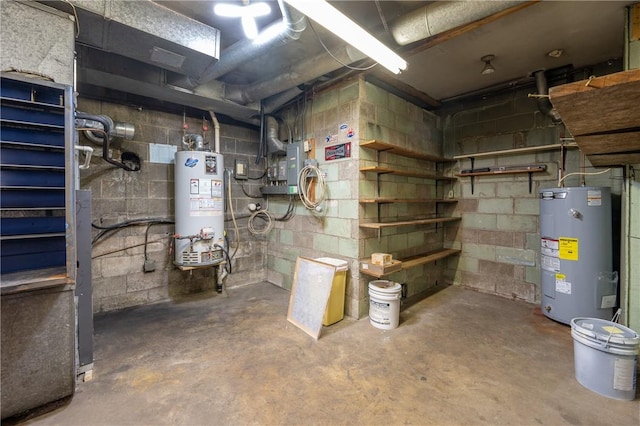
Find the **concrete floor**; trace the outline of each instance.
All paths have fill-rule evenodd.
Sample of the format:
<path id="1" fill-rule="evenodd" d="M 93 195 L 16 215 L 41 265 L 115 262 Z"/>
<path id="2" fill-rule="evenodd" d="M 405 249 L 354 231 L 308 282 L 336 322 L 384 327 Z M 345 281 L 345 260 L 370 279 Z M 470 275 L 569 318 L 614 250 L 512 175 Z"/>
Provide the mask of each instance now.
<path id="1" fill-rule="evenodd" d="M 229 290 L 227 296 L 203 295 L 177 303 L 157 304 L 96 317 L 94 380 L 79 384 L 75 397 L 54 411 L 25 421 L 30 425 L 140 425 L 351 424 L 374 425 L 416 424 L 461 425 L 480 424 L 533 425 L 640 425 L 640 403 L 607 399 L 583 387 L 574 379 L 571 329 L 534 313 L 534 306 L 451 286 L 403 310 L 399 329 L 385 331 L 372 327 L 367 320 L 346 319 L 323 330 L 318 342 L 285 320 L 290 293 L 269 284 L 258 284 Z"/>

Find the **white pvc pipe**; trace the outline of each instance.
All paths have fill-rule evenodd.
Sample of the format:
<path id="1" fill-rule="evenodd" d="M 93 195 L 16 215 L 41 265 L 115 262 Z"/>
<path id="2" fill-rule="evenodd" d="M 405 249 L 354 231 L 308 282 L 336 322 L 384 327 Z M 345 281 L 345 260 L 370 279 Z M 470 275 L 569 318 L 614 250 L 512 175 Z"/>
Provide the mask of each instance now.
<path id="1" fill-rule="evenodd" d="M 220 153 L 220 125 L 218 120 L 213 111 L 209 111 L 214 127 L 214 152 L 216 153 Z"/>

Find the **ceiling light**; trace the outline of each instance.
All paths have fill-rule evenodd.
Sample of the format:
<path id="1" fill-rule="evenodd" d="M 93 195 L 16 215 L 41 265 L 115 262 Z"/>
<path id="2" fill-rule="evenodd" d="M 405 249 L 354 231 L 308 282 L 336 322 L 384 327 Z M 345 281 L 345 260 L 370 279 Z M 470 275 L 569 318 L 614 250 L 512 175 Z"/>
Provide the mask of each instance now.
<path id="1" fill-rule="evenodd" d="M 485 64 L 481 72 L 482 75 L 488 75 L 494 73 L 496 70 L 492 64 L 491 65 L 491 61 L 495 59 L 495 55 L 486 55 L 481 58 L 481 59 Z"/>
<path id="2" fill-rule="evenodd" d="M 246 38 L 253 39 L 257 37 L 258 33 L 257 25 L 254 18 L 268 15 L 272 11 L 269 5 L 265 3 L 254 3 L 242 6 L 240 5 L 225 3 L 217 3 L 214 7 L 214 12 L 217 16 L 236 18 L 241 18 L 242 25 Z"/>
<path id="3" fill-rule="evenodd" d="M 356 48 L 392 72 L 398 74 L 407 67 L 407 63 L 398 55 L 354 22 L 324 0 L 283 0 L 287 3 L 319 24 L 352 46 Z"/>
<path id="4" fill-rule="evenodd" d="M 553 49 L 547 53 L 547 56 L 554 58 L 559 58 L 563 53 L 563 49 Z"/>

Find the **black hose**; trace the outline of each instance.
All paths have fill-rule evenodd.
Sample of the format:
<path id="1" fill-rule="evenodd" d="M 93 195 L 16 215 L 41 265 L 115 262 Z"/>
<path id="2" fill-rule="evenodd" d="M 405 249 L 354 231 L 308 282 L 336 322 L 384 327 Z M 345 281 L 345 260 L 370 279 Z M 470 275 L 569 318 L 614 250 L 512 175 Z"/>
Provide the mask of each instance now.
<path id="1" fill-rule="evenodd" d="M 248 177 L 249 180 L 260 180 L 264 178 L 267 174 L 267 169 L 265 169 L 262 174 L 258 177 Z"/>
<path id="2" fill-rule="evenodd" d="M 245 196 L 249 198 L 257 199 L 261 199 L 264 197 L 261 195 L 252 195 L 248 193 L 247 192 L 243 183 L 241 184 L 241 188 Z"/>
<path id="3" fill-rule="evenodd" d="M 215 248 L 219 248 L 224 254 L 227 260 L 225 264 L 225 269 L 229 275 L 233 272 L 232 271 L 231 259 L 227 250 L 223 247 L 216 243 L 214 246 Z"/>
<path id="4" fill-rule="evenodd" d="M 98 241 L 111 231 L 115 231 L 130 226 L 144 225 L 165 224 L 172 224 L 176 223 L 172 220 L 168 219 L 146 218 L 140 219 L 134 219 L 126 221 L 105 227 L 98 225 L 92 223 L 92 227 L 101 230 L 92 240 L 92 245 L 96 244 Z"/>
<path id="5" fill-rule="evenodd" d="M 262 157 L 266 157 L 266 153 L 264 149 L 266 142 L 264 124 L 265 117 L 264 112 L 264 107 L 263 102 L 264 101 L 260 100 L 260 139 L 259 143 L 258 152 L 256 156 L 255 162 L 256 166 L 261 161 Z"/>

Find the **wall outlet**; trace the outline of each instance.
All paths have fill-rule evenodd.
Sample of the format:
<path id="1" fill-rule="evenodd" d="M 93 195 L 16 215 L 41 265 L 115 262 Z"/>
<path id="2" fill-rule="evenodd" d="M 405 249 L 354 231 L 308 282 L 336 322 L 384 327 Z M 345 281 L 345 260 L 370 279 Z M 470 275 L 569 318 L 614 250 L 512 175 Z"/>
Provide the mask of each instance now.
<path id="1" fill-rule="evenodd" d="M 234 176 L 236 180 L 247 180 L 248 178 L 248 173 L 249 167 L 248 162 L 249 161 L 245 160 L 236 159 L 235 161 L 234 168 Z"/>
<path id="2" fill-rule="evenodd" d="M 303 142 L 303 148 L 304 152 L 308 152 L 311 151 L 311 145 L 308 139 Z"/>

